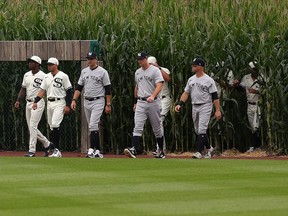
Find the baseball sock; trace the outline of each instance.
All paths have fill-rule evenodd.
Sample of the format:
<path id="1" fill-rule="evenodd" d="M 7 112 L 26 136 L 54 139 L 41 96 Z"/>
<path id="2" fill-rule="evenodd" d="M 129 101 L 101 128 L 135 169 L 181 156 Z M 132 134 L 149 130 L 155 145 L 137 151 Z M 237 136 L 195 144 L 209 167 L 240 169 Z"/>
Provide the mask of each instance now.
<path id="1" fill-rule="evenodd" d="M 51 132 L 51 140 L 54 145 L 55 148 L 59 149 L 59 147 L 60 133 L 59 128 L 53 128 L 53 130 Z"/>
<path id="2" fill-rule="evenodd" d="M 139 136 L 133 136 L 133 141 L 132 145 L 135 149 L 137 153 L 138 152 L 140 151 L 140 145 L 141 137 Z"/>
<path id="3" fill-rule="evenodd" d="M 201 153 L 204 149 L 205 144 L 207 140 L 207 135 L 205 134 L 200 134 L 199 136 L 198 134 L 197 140 L 197 144 L 196 146 L 197 152 Z"/>
<path id="4" fill-rule="evenodd" d="M 94 149 L 95 148 L 97 149 L 95 150 L 100 150 L 99 134 L 99 132 L 97 131 L 91 131 L 90 136 L 90 148 Z"/>
<path id="5" fill-rule="evenodd" d="M 159 138 L 157 138 L 157 143 L 160 150 L 163 150 L 163 136 Z"/>

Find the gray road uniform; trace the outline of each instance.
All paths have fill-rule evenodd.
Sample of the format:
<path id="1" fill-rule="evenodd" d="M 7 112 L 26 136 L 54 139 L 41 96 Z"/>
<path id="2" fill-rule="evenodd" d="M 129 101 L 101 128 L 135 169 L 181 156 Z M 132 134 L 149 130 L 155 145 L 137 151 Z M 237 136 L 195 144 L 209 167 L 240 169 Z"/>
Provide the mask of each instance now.
<path id="1" fill-rule="evenodd" d="M 142 136 L 144 125 L 148 117 L 156 137 L 157 138 L 163 137 L 163 133 L 162 133 L 160 121 L 161 121 L 161 101 L 159 97 L 155 98 L 153 102 L 150 103 L 146 101 L 149 96 L 151 96 L 155 89 L 157 83 L 164 81 L 160 71 L 157 67 L 151 65 L 145 71 L 141 68 L 138 69 L 135 74 L 135 81 L 137 85 L 138 89 L 138 99 L 134 119 L 135 125 L 133 133 L 133 136 Z"/>
<path id="2" fill-rule="evenodd" d="M 46 137 L 38 130 L 38 125 L 41 118 L 44 110 L 45 108 L 45 103 L 44 99 L 41 99 L 38 104 L 38 109 L 34 110 L 32 107 L 35 97 L 36 97 L 43 79 L 44 79 L 45 73 L 41 70 L 35 74 L 32 73 L 32 71 L 28 71 L 24 76 L 23 78 L 22 87 L 26 89 L 26 119 L 30 134 L 29 148 L 29 152 L 34 153 L 36 152 L 36 147 L 37 139 L 42 143 L 45 148 L 47 148 L 48 147 L 50 143 Z"/>
<path id="3" fill-rule="evenodd" d="M 199 135 L 205 139 L 207 139 L 207 130 L 213 106 L 212 99 L 212 93 L 217 93 L 216 85 L 214 80 L 206 74 L 202 75 L 204 76 L 198 78 L 195 74 L 191 77 L 190 77 L 184 90 L 185 92 L 189 93 L 191 98 L 192 108 L 192 115 L 194 126 L 194 128 L 199 140 Z M 198 152 L 201 152 L 203 150 L 201 146 L 196 146 Z M 209 150 L 210 145 L 205 140 L 205 145 L 209 145 L 205 147 Z"/>
<path id="4" fill-rule="evenodd" d="M 105 90 L 104 86 L 111 85 L 110 79 L 107 71 L 101 66 L 97 66 L 94 70 L 91 70 L 90 67 L 87 67 L 82 70 L 80 77 L 78 81 L 78 85 L 84 86 L 84 108 L 85 114 L 89 127 L 89 131 L 99 131 L 99 122 L 105 106 Z"/>

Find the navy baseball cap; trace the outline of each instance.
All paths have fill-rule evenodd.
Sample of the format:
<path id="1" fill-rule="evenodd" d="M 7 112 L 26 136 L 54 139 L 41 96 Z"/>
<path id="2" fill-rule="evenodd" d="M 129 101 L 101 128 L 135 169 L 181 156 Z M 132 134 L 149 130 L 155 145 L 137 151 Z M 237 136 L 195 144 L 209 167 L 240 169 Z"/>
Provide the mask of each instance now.
<path id="1" fill-rule="evenodd" d="M 139 52 L 137 55 L 137 60 L 142 60 L 146 58 L 148 58 L 148 57 L 147 53 L 143 52 Z"/>
<path id="2" fill-rule="evenodd" d="M 191 61 L 191 65 L 196 65 L 200 66 L 205 67 L 205 61 L 203 59 L 199 58 L 194 58 L 192 62 Z"/>
<path id="3" fill-rule="evenodd" d="M 87 53 L 87 54 L 86 58 L 89 59 L 97 59 L 97 54 L 94 52 L 91 52 Z"/>

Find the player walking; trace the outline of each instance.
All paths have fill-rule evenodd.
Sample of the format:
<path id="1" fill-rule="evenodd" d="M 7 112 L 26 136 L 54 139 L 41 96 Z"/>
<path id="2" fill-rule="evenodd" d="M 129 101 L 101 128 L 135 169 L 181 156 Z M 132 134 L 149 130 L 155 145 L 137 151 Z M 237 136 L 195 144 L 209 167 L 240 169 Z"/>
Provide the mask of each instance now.
<path id="1" fill-rule="evenodd" d="M 24 155 L 28 157 L 33 157 L 35 156 L 37 140 L 39 140 L 43 145 L 45 149 L 45 153 L 44 156 L 48 157 L 50 145 L 53 146 L 49 141 L 38 129 L 38 125 L 43 113 L 45 107 L 45 103 L 42 98 L 39 102 L 39 107 L 37 110 L 33 110 L 32 107 L 35 98 L 39 90 L 41 84 L 44 78 L 45 74 L 44 72 L 40 70 L 40 66 L 42 62 L 41 58 L 37 56 L 33 56 L 29 59 L 28 59 L 30 71 L 26 72 L 24 75 L 21 89 L 20 89 L 17 100 L 15 103 L 15 109 L 19 109 L 20 105 L 20 101 L 25 98 L 26 100 L 26 119 L 29 130 L 30 137 L 29 142 L 29 153 Z"/>
<path id="2" fill-rule="evenodd" d="M 71 105 L 71 107 L 74 111 L 76 108 L 76 102 L 81 93 L 81 92 L 84 87 L 84 109 L 86 118 L 89 126 L 90 136 L 90 147 L 87 154 L 87 157 L 92 158 L 98 157 L 103 158 L 103 156 L 100 152 L 99 131 L 99 124 L 100 118 L 103 112 L 104 107 L 107 114 L 111 112 L 111 84 L 108 72 L 102 67 L 98 65 L 97 56 L 95 52 L 89 52 L 86 57 L 88 66 L 82 70 L 73 98 Z M 105 97 L 106 99 L 106 106 L 105 103 Z"/>
<path id="3" fill-rule="evenodd" d="M 155 158 L 166 158 L 163 149 L 163 134 L 161 128 L 161 102 L 158 96 L 162 88 L 163 82 L 164 80 L 159 69 L 159 68 L 149 64 L 147 59 L 148 57 L 146 53 L 142 52 L 137 55 L 138 62 L 141 67 L 135 72 L 135 79 L 136 85 L 134 91 L 135 103 L 133 108 L 135 112 L 134 121 L 135 124 L 133 132 L 133 139 L 132 148 L 127 148 L 123 151 L 127 156 L 132 158 L 136 158 L 137 151 L 139 151 L 141 138 L 143 131 L 144 125 L 148 117 L 154 133 L 156 137 L 159 148 L 158 152 Z"/>
<path id="4" fill-rule="evenodd" d="M 71 104 L 72 94 L 72 86 L 70 81 L 68 75 L 58 69 L 59 62 L 57 58 L 51 57 L 53 58 L 49 58 L 47 62 L 49 73 L 45 76 L 37 96 L 34 101 L 33 107 L 32 108 L 36 110 L 38 107 L 37 103 L 42 99 L 45 93 L 47 97 L 47 115 L 48 123 L 50 127 L 51 131 L 51 138 L 52 142 L 55 146 L 53 153 L 50 157 L 63 157 L 59 149 L 60 132 L 59 128 L 64 116 L 64 114 L 68 114 L 70 110 L 69 105 Z"/>
<path id="5" fill-rule="evenodd" d="M 215 107 L 215 117 L 217 120 L 221 120 L 220 103 L 218 97 L 216 85 L 214 80 L 206 74 L 204 70 L 205 66 L 205 61 L 199 58 L 195 58 L 192 63 L 192 70 L 196 74 L 189 78 L 183 93 L 178 104 L 175 108 L 175 112 L 179 112 L 181 108 L 187 100 L 190 94 L 192 105 L 192 114 L 194 126 L 195 131 L 197 135 L 196 148 L 197 152 L 191 157 L 198 159 L 202 158 L 202 152 L 205 146 L 208 151 L 205 157 L 207 158 L 211 158 L 211 152 L 213 151 L 213 147 L 209 145 L 207 134 L 207 130 L 212 110 L 212 102 Z"/>
<path id="6" fill-rule="evenodd" d="M 164 127 L 163 125 L 165 118 L 170 110 L 171 102 L 171 96 L 168 84 L 171 81 L 170 72 L 167 68 L 161 67 L 158 65 L 156 57 L 150 56 L 148 58 L 148 63 L 154 66 L 159 68 L 163 77 L 164 81 L 162 88 L 162 89 L 159 95 L 160 95 L 162 109 L 161 114 L 161 127 L 163 135 L 163 149 L 166 150 L 166 145 L 164 133 Z M 157 151 L 153 154 L 156 155 L 157 153 Z M 157 150 L 158 150 L 159 147 L 157 145 Z"/>

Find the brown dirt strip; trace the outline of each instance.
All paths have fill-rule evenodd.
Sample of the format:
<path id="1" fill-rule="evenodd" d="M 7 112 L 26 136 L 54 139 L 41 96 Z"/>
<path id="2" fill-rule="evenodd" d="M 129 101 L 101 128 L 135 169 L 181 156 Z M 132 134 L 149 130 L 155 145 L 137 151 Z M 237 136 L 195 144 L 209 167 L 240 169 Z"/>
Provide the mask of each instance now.
<path id="1" fill-rule="evenodd" d="M 235 159 L 264 160 L 288 160 L 288 156 L 213 156 L 212 159 Z M 22 157 L 28 152 L 18 151 L 0 151 L 0 157 L 5 156 L 13 156 Z M 168 159 L 184 159 L 191 158 L 191 153 L 187 154 L 167 154 L 166 157 Z M 78 152 L 62 152 L 62 157 L 74 157 L 85 158 L 86 154 Z M 104 158 L 128 158 L 127 156 L 123 155 L 108 154 L 104 154 Z M 137 158 L 154 158 L 153 155 L 138 155 Z M 43 156 L 43 152 L 36 152 L 36 157 L 41 157 Z"/>

